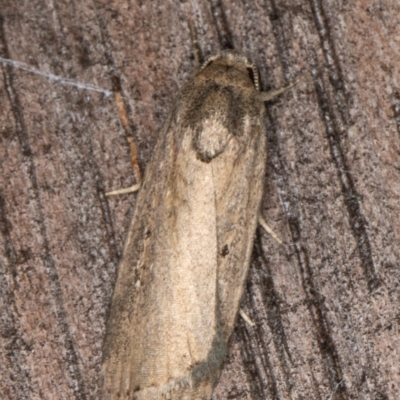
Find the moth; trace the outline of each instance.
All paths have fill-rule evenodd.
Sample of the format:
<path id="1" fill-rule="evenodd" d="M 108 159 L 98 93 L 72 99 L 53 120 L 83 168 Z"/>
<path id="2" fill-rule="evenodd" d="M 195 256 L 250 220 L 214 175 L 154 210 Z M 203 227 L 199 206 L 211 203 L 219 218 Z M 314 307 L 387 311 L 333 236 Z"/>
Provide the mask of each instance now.
<path id="1" fill-rule="evenodd" d="M 196 75 L 183 86 L 162 129 L 151 160 L 147 168 L 119 268 L 106 334 L 103 357 L 104 399 L 162 400 L 209 400 L 218 380 L 227 351 L 227 346 L 236 321 L 248 271 L 262 195 L 266 160 L 265 101 L 272 99 L 289 87 L 270 92 L 260 92 L 257 67 L 244 56 L 234 51 L 228 50 L 208 58 Z"/>

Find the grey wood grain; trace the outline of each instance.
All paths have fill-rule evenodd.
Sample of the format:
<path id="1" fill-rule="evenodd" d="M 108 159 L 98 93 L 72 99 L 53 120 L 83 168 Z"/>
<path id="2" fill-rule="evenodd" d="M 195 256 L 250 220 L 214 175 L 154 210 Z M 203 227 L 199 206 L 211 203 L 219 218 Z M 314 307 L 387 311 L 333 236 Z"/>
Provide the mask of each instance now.
<path id="1" fill-rule="evenodd" d="M 249 56 L 260 67 L 262 89 L 278 88 L 307 72 L 299 86 L 267 106 L 268 161 L 262 215 L 287 244 L 280 246 L 259 228 L 243 308 L 256 325 L 252 327 L 239 318 L 231 343 L 229 357 L 213 399 L 396 399 L 400 397 L 399 329 L 400 287 L 399 257 L 400 221 L 400 74 L 399 70 L 400 6 L 396 1 L 269 0 L 249 2 L 216 0 L 202 1 L 80 1 L 60 2 L 37 0 L 27 2 L 0 0 L 0 270 L 0 391 L 2 399 L 99 399 L 99 378 L 104 327 L 123 243 L 135 205 L 135 195 L 105 198 L 104 191 L 134 184 L 126 133 L 120 123 L 111 90 L 111 76 L 119 78 L 128 107 L 132 133 L 138 144 L 143 171 L 175 94 L 194 69 L 187 19 L 193 17 L 204 53 L 210 54 L 231 46 Z M 104 90 L 85 90 L 49 76 L 50 74 Z M 7 59 L 29 65 L 29 70 Z"/>

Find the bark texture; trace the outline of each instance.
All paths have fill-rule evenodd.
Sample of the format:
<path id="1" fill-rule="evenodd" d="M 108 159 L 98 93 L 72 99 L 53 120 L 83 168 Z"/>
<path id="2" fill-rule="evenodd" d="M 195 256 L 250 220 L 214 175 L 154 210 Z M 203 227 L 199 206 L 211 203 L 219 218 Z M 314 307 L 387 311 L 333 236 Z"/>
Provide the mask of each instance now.
<path id="1" fill-rule="evenodd" d="M 105 191 L 135 183 L 129 162 L 129 145 L 111 91 L 111 76 L 120 80 L 129 109 L 130 129 L 138 144 L 141 167 L 144 171 L 160 129 L 178 90 L 194 70 L 188 20 L 192 17 L 205 55 L 232 47 L 252 58 L 260 68 L 263 89 L 278 88 L 306 72 L 299 86 L 267 106 L 268 161 L 262 215 L 286 243 L 281 246 L 259 228 L 242 308 L 256 324 L 252 327 L 239 318 L 230 346 L 230 352 L 213 400 L 304 399 L 400 399 L 400 77 L 400 3 L 396 0 L 284 0 L 230 1 L 126 0 L 16 1 L 0 0 L 0 387 L 1 399 L 98 399 L 102 344 L 106 317 L 127 228 L 134 211 L 136 195 L 105 198 Z M 93 86 L 77 87 L 73 82 Z"/>

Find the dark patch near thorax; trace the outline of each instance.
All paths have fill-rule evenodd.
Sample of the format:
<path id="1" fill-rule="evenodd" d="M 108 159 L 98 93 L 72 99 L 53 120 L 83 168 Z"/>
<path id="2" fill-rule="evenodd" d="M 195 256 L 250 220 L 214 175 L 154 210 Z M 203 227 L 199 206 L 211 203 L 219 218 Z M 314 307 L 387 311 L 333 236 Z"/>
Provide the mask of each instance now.
<path id="1" fill-rule="evenodd" d="M 246 111 L 243 105 L 243 96 L 232 86 L 222 86 L 213 81 L 209 81 L 193 92 L 192 100 L 188 104 L 182 119 L 183 123 L 193 129 L 196 133 L 204 128 L 202 122 L 210 117 L 214 117 L 221 123 L 235 136 L 240 136 L 243 131 L 243 124 Z"/>
<path id="2" fill-rule="evenodd" d="M 209 162 L 224 151 L 226 145 L 230 137 L 241 138 L 245 132 L 245 120 L 246 116 L 250 117 L 251 125 L 260 118 L 260 104 L 256 97 L 256 91 L 254 87 L 242 86 L 234 78 L 232 84 L 227 84 L 230 76 L 225 74 L 218 79 L 205 79 L 195 80 L 186 85 L 182 90 L 178 99 L 179 119 L 183 128 L 190 128 L 194 131 L 193 146 L 198 152 L 198 157 L 205 162 Z M 221 137 L 215 138 L 215 142 L 213 148 L 207 151 L 203 149 L 200 143 L 204 130 L 204 122 L 213 118 L 216 124 L 224 126 L 229 133 L 227 137 Z M 186 99 L 183 105 L 182 99 Z"/>

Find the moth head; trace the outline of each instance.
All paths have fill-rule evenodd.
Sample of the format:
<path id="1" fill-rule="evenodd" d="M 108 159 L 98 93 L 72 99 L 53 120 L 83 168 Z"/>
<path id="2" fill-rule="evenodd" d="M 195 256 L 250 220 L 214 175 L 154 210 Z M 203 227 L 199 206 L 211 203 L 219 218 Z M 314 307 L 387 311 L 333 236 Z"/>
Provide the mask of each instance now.
<path id="1" fill-rule="evenodd" d="M 225 50 L 220 53 L 209 57 L 203 64 L 200 69 L 199 74 L 206 69 L 206 68 L 214 63 L 224 64 L 225 66 L 230 67 L 246 70 L 248 76 L 253 83 L 254 87 L 258 92 L 260 90 L 259 83 L 259 77 L 258 70 L 255 64 L 252 62 L 245 56 L 233 50 Z"/>

